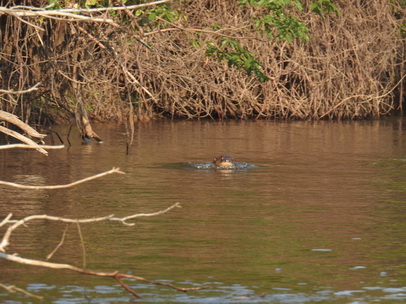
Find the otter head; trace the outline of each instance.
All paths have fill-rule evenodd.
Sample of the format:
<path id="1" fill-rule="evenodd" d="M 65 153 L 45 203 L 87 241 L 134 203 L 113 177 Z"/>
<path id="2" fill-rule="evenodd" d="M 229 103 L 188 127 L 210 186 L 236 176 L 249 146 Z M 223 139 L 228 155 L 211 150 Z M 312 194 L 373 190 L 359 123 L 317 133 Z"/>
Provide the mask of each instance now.
<path id="1" fill-rule="evenodd" d="M 223 168 L 230 168 L 234 167 L 235 160 L 232 156 L 228 155 L 221 155 L 214 158 L 213 163 L 216 167 Z"/>

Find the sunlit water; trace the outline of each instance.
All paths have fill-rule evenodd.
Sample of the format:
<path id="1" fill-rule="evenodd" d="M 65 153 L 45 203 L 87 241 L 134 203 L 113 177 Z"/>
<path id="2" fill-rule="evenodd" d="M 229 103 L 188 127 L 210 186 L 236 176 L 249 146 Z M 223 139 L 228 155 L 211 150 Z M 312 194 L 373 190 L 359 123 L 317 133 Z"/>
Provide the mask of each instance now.
<path id="1" fill-rule="evenodd" d="M 108 215 L 124 216 L 136 213 L 159 211 L 179 202 L 183 207 L 159 216 L 138 219 L 133 227 L 112 223 L 84 224 L 80 226 L 86 249 L 86 267 L 98 271 L 120 271 L 185 287 L 195 287 L 207 285 L 207 289 L 183 293 L 168 288 L 135 281 L 125 281 L 144 298 L 139 302 L 184 303 L 406 303 L 406 121 L 398 119 L 368 122 L 203 122 L 155 122 L 138 125 L 131 154 L 126 155 L 124 127 L 117 125 L 95 125 L 94 129 L 104 140 L 104 144 L 81 145 L 76 131 L 70 135 L 71 146 L 61 150 L 54 150 L 46 157 L 34 151 L 20 150 L 0 151 L 0 180 L 37 185 L 65 184 L 119 166 L 127 175 L 111 175 L 70 189 L 30 191 L 0 186 L 0 220 L 11 212 L 18 218 L 34 214 L 44 214 L 74 218 L 85 218 Z M 114 280 L 14 264 L 0 260 L 0 283 L 19 287 L 43 298 L 45 303 L 118 303 L 135 299 Z M 19 229 L 12 238 L 8 252 L 43 260 L 59 244 L 66 225 L 40 221 Z M 68 263 L 82 267 L 84 262 L 77 225 L 70 225 L 63 245 L 50 261 Z M 241 171 L 191 170 L 184 163 L 210 161 L 219 154 L 230 154 L 239 160 L 259 167 Z M 36 300 L 21 293 L 8 293 L 0 288 L 0 303 L 28 303 Z M 67 127 L 56 127 L 57 131 L 66 142 Z"/>

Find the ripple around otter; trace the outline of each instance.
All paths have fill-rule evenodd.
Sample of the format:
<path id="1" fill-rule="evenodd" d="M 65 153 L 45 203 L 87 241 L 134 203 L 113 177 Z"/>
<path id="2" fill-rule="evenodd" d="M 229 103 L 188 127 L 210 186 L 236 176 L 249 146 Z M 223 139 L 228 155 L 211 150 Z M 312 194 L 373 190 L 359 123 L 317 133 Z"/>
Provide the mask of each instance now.
<path id="1" fill-rule="evenodd" d="M 212 162 L 196 163 L 192 162 L 189 162 L 185 163 L 190 169 L 207 170 L 244 170 L 258 168 L 260 167 L 244 162 L 237 162 L 233 164 L 233 166 L 225 168 L 223 167 L 219 167 L 215 166 Z"/>

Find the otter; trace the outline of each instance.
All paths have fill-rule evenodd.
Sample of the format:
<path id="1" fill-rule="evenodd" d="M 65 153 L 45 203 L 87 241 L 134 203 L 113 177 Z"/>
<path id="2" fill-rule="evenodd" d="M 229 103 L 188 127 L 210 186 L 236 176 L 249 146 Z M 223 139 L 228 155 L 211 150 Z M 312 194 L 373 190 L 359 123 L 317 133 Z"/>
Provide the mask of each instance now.
<path id="1" fill-rule="evenodd" d="M 236 162 L 236 160 L 230 155 L 224 154 L 218 156 L 214 158 L 212 162 L 197 163 L 191 162 L 187 162 L 186 164 L 191 167 L 198 169 L 211 170 L 209 169 L 230 170 L 238 170 L 251 168 L 255 168 L 256 166 L 243 162 Z"/>
<path id="2" fill-rule="evenodd" d="M 222 155 L 215 157 L 213 160 L 213 164 L 218 168 L 222 168 L 227 169 L 235 167 L 235 160 L 232 156 L 228 155 Z"/>

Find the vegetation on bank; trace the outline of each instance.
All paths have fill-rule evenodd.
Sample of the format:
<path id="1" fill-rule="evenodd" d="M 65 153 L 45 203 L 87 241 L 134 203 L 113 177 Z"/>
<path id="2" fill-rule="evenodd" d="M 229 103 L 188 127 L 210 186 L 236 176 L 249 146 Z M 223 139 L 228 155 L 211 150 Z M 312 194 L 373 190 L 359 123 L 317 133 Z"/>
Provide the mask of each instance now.
<path id="1" fill-rule="evenodd" d="M 122 120 L 132 125 L 134 119 L 146 120 L 157 117 L 227 119 L 351 119 L 383 116 L 402 107 L 405 97 L 405 20 L 406 8 L 404 0 L 379 0 L 359 1 L 337 0 L 193 0 L 124 1 L 92 0 L 70 1 L 23 0 L 4 2 L 0 10 L 1 74 L 0 109 L 17 115 L 24 120 L 42 124 L 76 117 L 79 124 L 91 120 Z"/>

